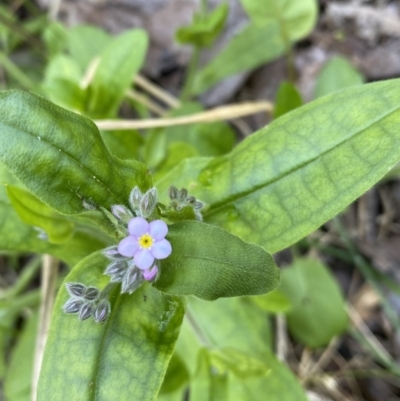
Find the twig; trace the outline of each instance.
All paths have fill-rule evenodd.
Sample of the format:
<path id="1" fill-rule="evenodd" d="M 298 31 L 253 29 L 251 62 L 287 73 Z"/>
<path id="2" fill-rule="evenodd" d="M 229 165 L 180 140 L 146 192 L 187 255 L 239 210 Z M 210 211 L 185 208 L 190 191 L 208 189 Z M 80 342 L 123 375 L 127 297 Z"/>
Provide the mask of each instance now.
<path id="1" fill-rule="evenodd" d="M 241 104 L 224 106 L 187 116 L 173 118 L 134 120 L 99 120 L 95 122 L 99 129 L 106 130 L 119 130 L 140 129 L 144 129 L 182 125 L 188 125 L 198 123 L 210 123 L 225 120 L 230 120 L 245 116 L 263 112 L 271 112 L 274 106 L 269 102 L 264 101 L 262 102 L 245 103 Z"/>
<path id="2" fill-rule="evenodd" d="M 167 114 L 166 110 L 161 107 L 140 93 L 130 89 L 129 89 L 125 92 L 125 96 L 128 98 L 138 102 L 142 104 L 146 107 L 151 111 L 160 116 L 166 116 Z"/>
<path id="3" fill-rule="evenodd" d="M 93 79 L 94 76 L 100 61 L 100 57 L 96 57 L 92 59 L 87 68 L 85 74 L 80 83 L 80 85 L 82 89 L 86 89 L 89 85 Z"/>
<path id="4" fill-rule="evenodd" d="M 49 10 L 48 15 L 50 20 L 55 21 L 57 20 L 62 0 L 51 0 L 49 6 Z"/>
<path id="5" fill-rule="evenodd" d="M 172 108 L 179 108 L 181 104 L 179 100 L 161 88 L 151 82 L 141 75 L 137 74 L 134 79 L 134 83 L 158 99 L 164 102 L 164 103 Z"/>
<path id="6" fill-rule="evenodd" d="M 276 319 L 276 353 L 277 357 L 281 362 L 285 362 L 287 357 L 288 347 L 287 328 L 285 315 L 281 314 L 277 314 Z"/>
<path id="7" fill-rule="evenodd" d="M 39 322 L 34 362 L 31 395 L 31 400 L 36 401 L 38 384 L 41 366 L 50 323 L 51 315 L 54 303 L 55 294 L 58 272 L 58 261 L 50 255 L 43 255 L 41 293 L 41 304 L 39 314 Z"/>

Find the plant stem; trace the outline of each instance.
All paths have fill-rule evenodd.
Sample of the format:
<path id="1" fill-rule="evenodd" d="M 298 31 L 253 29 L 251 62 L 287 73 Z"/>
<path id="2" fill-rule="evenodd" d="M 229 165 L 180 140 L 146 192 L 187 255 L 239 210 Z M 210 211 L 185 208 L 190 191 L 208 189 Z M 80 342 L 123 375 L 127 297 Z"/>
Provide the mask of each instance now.
<path id="1" fill-rule="evenodd" d="M 0 64 L 2 64 L 4 68 L 14 79 L 18 81 L 21 86 L 26 89 L 31 90 L 35 88 L 36 86 L 34 82 L 18 67 L 10 60 L 6 53 L 0 51 Z"/>
<path id="2" fill-rule="evenodd" d="M 189 99 L 191 95 L 192 89 L 193 84 L 195 76 L 196 73 L 200 55 L 200 48 L 199 46 L 195 46 L 193 50 L 193 53 L 187 70 L 185 83 L 182 92 L 181 97 L 181 101 L 185 101 Z"/>
<path id="3" fill-rule="evenodd" d="M 119 284 L 114 282 L 109 282 L 104 289 L 100 292 L 99 299 L 100 300 L 101 300 L 107 297 L 110 292 Z"/>

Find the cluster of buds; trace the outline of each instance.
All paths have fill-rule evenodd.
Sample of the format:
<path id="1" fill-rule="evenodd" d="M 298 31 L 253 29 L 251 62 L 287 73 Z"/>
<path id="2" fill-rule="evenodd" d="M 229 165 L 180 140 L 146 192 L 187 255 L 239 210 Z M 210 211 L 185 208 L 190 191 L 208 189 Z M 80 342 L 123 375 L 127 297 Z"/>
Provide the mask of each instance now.
<path id="1" fill-rule="evenodd" d="M 80 320 L 84 320 L 92 316 L 96 322 L 104 322 L 110 314 L 110 305 L 107 296 L 111 288 L 120 283 L 121 287 L 121 293 L 131 294 L 146 281 L 153 282 L 158 279 L 159 269 L 158 261 L 166 258 L 173 252 L 170 242 L 165 238 L 168 232 L 168 226 L 164 221 L 155 219 L 154 215 L 158 200 L 157 191 L 154 187 L 143 194 L 137 186 L 131 192 L 129 198 L 129 207 L 122 205 L 111 205 L 111 212 L 101 207 L 104 213 L 115 226 L 118 234 L 122 239 L 119 244 L 106 248 L 103 252 L 104 256 L 110 261 L 104 273 L 110 277 L 110 282 L 102 292 L 93 287 L 87 287 L 80 283 L 66 283 L 67 288 L 70 298 L 64 306 L 64 311 L 68 313 L 77 313 Z M 186 189 L 179 190 L 172 185 L 169 190 L 169 196 L 171 200 L 170 207 L 177 211 L 188 206 L 192 207 L 198 220 L 202 220 L 200 209 L 205 205 L 194 197 L 189 195 Z"/>
<path id="2" fill-rule="evenodd" d="M 170 200 L 170 205 L 174 210 L 179 211 L 183 208 L 190 205 L 193 209 L 197 220 L 202 221 L 202 215 L 200 210 L 204 207 L 204 203 L 198 200 L 193 196 L 189 195 L 187 189 L 183 188 L 179 190 L 175 186 L 171 185 L 169 188 L 168 193 Z"/>
<path id="3" fill-rule="evenodd" d="M 66 313 L 77 313 L 80 320 L 85 320 L 92 316 L 97 323 L 104 322 L 108 317 L 110 313 L 110 305 L 109 301 L 101 296 L 102 293 L 95 287 L 87 287 L 80 283 L 68 283 L 65 285 L 70 296 L 69 300 L 66 302 L 63 308 Z"/>

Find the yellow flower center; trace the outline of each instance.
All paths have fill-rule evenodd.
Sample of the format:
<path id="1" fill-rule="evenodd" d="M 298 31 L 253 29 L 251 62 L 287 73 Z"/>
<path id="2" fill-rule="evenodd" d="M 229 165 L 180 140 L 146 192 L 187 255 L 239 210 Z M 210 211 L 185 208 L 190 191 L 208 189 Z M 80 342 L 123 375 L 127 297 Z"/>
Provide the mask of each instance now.
<path id="1" fill-rule="evenodd" d="M 151 248 L 151 247 L 153 243 L 153 238 L 148 234 L 143 234 L 139 239 L 139 244 L 141 248 L 145 248 L 146 249 Z"/>

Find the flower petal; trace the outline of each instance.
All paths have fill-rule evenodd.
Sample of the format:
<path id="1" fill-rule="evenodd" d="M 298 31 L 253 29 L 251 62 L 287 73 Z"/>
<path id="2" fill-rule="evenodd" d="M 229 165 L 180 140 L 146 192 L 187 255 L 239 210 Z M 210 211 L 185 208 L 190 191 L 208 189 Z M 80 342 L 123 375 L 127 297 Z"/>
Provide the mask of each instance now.
<path id="1" fill-rule="evenodd" d="M 153 263 L 154 262 L 154 258 L 149 250 L 142 248 L 144 249 L 139 249 L 135 254 L 134 260 L 136 265 L 139 269 L 144 270 L 148 269 Z"/>
<path id="2" fill-rule="evenodd" d="M 162 241 L 158 241 L 154 243 L 151 249 L 151 252 L 153 256 L 157 259 L 164 259 L 168 257 L 171 253 L 172 252 L 172 248 L 170 242 L 165 239 L 160 240 Z"/>
<path id="3" fill-rule="evenodd" d="M 141 236 L 149 232 L 149 224 L 144 218 L 140 217 L 136 217 L 132 219 L 131 219 L 128 224 L 128 230 L 130 235 L 137 237 Z"/>
<path id="4" fill-rule="evenodd" d="M 146 269 L 148 270 L 143 271 L 143 278 L 148 281 L 152 281 L 156 276 L 158 272 L 158 268 L 157 265 L 152 265 L 154 266 L 150 269 Z"/>
<path id="5" fill-rule="evenodd" d="M 133 257 L 135 253 L 139 248 L 139 246 L 138 242 L 136 238 L 132 236 L 128 236 L 122 240 L 121 241 L 118 246 L 118 252 L 122 255 L 126 257 Z"/>
<path id="6" fill-rule="evenodd" d="M 162 240 L 167 235 L 168 231 L 168 227 L 166 223 L 164 221 L 160 220 L 156 220 L 150 223 L 150 232 L 149 232 L 153 239 L 158 240 Z"/>

